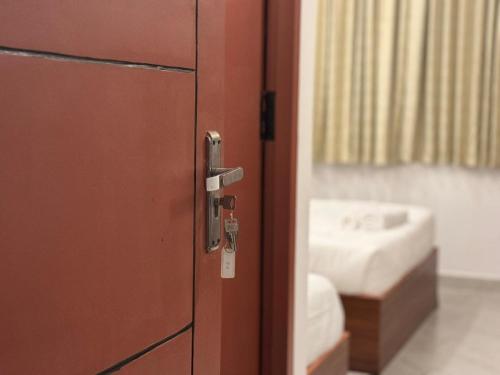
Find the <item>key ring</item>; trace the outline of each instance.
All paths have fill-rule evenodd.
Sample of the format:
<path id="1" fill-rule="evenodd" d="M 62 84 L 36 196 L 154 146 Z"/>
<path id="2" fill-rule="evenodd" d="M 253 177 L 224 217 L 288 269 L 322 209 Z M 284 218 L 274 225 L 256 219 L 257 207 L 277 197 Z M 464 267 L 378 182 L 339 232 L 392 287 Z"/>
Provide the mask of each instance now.
<path id="1" fill-rule="evenodd" d="M 227 251 L 225 252 L 232 253 L 237 251 L 237 248 L 230 245 L 231 242 L 235 243 L 236 241 L 236 239 L 234 238 L 230 239 L 229 237 L 233 235 L 225 231 L 225 240 L 223 248 L 223 249 Z"/>
<path id="2" fill-rule="evenodd" d="M 232 246 L 227 246 L 228 242 L 227 240 L 224 245 L 223 250 L 227 253 L 234 253 L 237 251 L 234 249 L 230 247 Z"/>

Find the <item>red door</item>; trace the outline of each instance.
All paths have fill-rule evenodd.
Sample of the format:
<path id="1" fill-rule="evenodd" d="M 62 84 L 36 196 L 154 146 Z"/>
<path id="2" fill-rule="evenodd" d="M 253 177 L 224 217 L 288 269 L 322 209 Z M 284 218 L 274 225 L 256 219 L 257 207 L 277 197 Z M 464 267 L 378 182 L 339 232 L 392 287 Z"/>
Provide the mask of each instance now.
<path id="1" fill-rule="evenodd" d="M 261 371 L 261 287 L 261 246 L 262 142 L 260 138 L 260 112 L 263 71 L 263 50 L 264 0 L 233 0 L 226 2 L 226 122 L 225 136 L 229 141 L 225 146 L 225 160 L 228 165 L 242 165 L 245 170 L 245 179 L 236 185 L 227 189 L 225 193 L 233 193 L 239 196 L 235 213 L 240 220 L 239 248 L 236 258 L 236 272 L 235 279 L 223 280 L 222 343 L 222 375 L 259 375 Z"/>
<path id="2" fill-rule="evenodd" d="M 222 1 L 149 0 L 143 1 L 124 0 L 67 2 L 54 0 L 0 2 L 0 299 L 0 374 L 88 374 L 118 371 L 128 374 L 219 374 L 221 353 L 221 305 L 220 254 L 205 252 L 205 164 L 204 139 L 206 130 L 224 131 L 224 5 Z"/>

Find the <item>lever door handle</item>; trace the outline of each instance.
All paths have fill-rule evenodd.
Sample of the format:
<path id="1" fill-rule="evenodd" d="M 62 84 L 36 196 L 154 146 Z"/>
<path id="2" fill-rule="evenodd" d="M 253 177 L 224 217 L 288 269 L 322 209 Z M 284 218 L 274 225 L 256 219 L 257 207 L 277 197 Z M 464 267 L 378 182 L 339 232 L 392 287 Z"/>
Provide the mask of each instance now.
<path id="1" fill-rule="evenodd" d="M 209 173 L 213 175 L 206 178 L 206 188 L 207 192 L 211 192 L 219 190 L 236 182 L 242 180 L 244 173 L 242 167 L 238 167 L 234 168 L 216 168 L 212 169 Z"/>
<path id="2" fill-rule="evenodd" d="M 215 131 L 209 131 L 206 135 L 206 151 L 207 155 L 206 174 L 207 215 L 207 251 L 216 251 L 221 243 L 221 233 L 223 218 L 221 208 L 226 207 L 220 203 L 224 203 L 224 198 L 222 198 L 222 189 L 238 181 L 242 180 L 244 173 L 242 167 L 230 168 L 223 168 L 221 153 L 222 141 L 219 133 Z M 234 200 L 232 203 L 234 210 Z"/>

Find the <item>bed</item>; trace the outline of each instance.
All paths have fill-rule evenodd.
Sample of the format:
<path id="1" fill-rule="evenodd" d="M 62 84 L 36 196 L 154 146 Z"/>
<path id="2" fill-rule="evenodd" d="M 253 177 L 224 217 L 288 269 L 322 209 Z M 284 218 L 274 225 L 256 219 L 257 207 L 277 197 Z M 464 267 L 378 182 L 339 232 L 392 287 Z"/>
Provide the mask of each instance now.
<path id="1" fill-rule="evenodd" d="M 327 278 L 323 276 L 315 274 L 308 274 L 308 281 L 307 329 L 306 327 L 308 375 L 346 375 L 348 367 L 348 348 L 349 338 L 348 334 L 344 332 L 345 317 L 340 298 L 335 288 Z"/>
<path id="2" fill-rule="evenodd" d="M 380 372 L 430 312 L 437 306 L 436 287 L 436 273 L 437 251 L 434 247 L 434 221 L 432 213 L 426 208 L 385 203 L 356 201 L 322 200 L 315 199 L 311 203 L 310 224 L 310 271 L 326 277 L 335 285 L 341 296 L 346 316 L 346 329 L 351 333 L 350 356 L 350 368 L 354 370 L 376 373 Z M 408 214 L 403 224 L 382 230 L 359 230 L 350 226 L 346 228 L 344 219 L 348 212 L 375 207 L 391 210 L 402 210 Z"/>

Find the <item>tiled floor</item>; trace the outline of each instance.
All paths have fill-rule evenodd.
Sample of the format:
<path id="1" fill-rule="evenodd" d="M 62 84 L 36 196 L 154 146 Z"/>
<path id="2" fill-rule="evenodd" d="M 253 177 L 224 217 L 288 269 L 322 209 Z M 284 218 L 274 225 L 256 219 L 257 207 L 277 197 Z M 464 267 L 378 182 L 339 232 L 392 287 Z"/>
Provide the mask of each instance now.
<path id="1" fill-rule="evenodd" d="M 381 375 L 500 375 L 500 282 L 483 282 L 448 278 L 441 280 L 440 291 L 440 305 L 438 310 L 424 322 L 418 331 L 398 354 Z M 351 371 L 350 375 L 360 374 Z"/>

